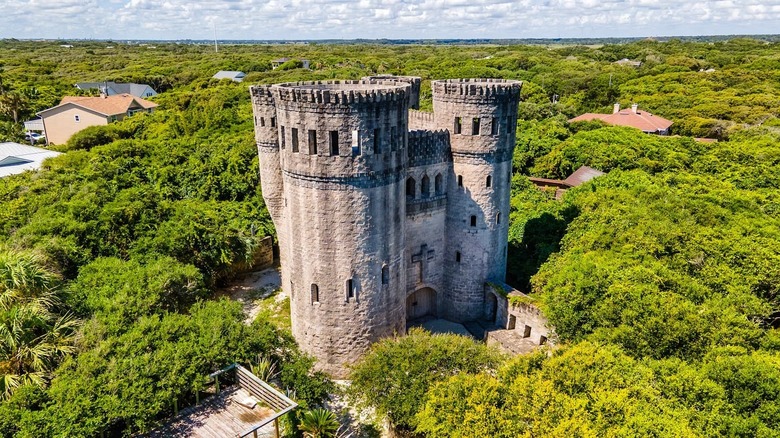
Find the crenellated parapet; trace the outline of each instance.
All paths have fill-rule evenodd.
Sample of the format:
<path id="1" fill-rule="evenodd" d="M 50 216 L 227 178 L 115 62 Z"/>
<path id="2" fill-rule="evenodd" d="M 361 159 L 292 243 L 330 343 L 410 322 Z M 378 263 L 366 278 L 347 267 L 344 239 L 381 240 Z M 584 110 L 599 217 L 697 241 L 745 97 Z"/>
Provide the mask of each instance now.
<path id="1" fill-rule="evenodd" d="M 409 110 L 409 130 L 435 130 L 435 125 L 434 114 L 429 112 L 425 112 L 416 110 Z"/>
<path id="2" fill-rule="evenodd" d="M 443 130 L 433 131 L 425 131 L 415 130 L 409 132 L 408 163 L 409 168 L 448 162 L 452 160 L 450 145 L 449 133 Z"/>
<path id="3" fill-rule="evenodd" d="M 433 94 L 435 99 L 454 102 L 492 102 L 500 100 L 518 100 L 522 85 L 521 81 L 498 79 L 449 79 L 432 81 L 431 85 Z"/>
<path id="4" fill-rule="evenodd" d="M 409 96 L 409 109 L 419 109 L 419 105 L 421 84 L 421 78 L 413 76 L 378 75 L 363 77 L 362 81 L 387 81 L 399 83 L 404 83 L 410 85 Z"/>
<path id="5" fill-rule="evenodd" d="M 274 92 L 278 102 L 295 102 L 321 104 L 349 105 L 358 103 L 401 102 L 407 103 L 408 95 L 408 86 L 391 81 L 367 81 L 346 80 L 342 81 L 319 81 L 288 83 L 273 85 Z"/>

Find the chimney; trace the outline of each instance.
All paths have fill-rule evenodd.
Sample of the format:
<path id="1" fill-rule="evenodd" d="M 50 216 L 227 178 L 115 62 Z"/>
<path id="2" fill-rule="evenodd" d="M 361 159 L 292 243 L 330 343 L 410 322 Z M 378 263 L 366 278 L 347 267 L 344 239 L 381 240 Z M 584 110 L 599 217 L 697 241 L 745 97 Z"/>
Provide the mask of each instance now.
<path id="1" fill-rule="evenodd" d="M 620 103 L 615 103 L 613 107 L 613 114 L 618 113 L 620 110 Z"/>
<path id="2" fill-rule="evenodd" d="M 638 108 L 638 104 L 634 103 L 631 108 L 633 113 L 635 113 L 636 115 Z"/>

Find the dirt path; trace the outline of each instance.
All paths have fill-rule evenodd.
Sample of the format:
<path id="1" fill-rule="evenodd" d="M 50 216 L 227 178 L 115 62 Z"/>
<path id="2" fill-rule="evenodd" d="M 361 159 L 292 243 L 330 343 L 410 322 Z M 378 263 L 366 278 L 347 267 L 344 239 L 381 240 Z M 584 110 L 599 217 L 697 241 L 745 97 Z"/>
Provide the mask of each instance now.
<path id="1" fill-rule="evenodd" d="M 247 317 L 245 322 L 250 323 L 254 320 L 260 311 L 264 308 L 263 301 L 275 294 L 274 298 L 277 304 L 283 302 L 287 296 L 285 290 L 280 290 L 281 280 L 280 273 L 277 266 L 260 271 L 250 272 L 245 277 L 222 289 L 217 292 L 217 296 L 227 296 L 231 299 L 240 302 Z"/>

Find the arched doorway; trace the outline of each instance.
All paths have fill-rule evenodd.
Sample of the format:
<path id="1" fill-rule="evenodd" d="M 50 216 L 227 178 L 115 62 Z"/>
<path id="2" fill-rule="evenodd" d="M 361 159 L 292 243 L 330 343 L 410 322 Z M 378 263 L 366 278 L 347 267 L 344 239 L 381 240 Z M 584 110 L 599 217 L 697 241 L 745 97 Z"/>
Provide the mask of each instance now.
<path id="1" fill-rule="evenodd" d="M 436 292 L 431 288 L 426 287 L 416 291 L 407 297 L 406 304 L 407 321 L 408 321 L 420 318 L 424 316 L 436 316 Z"/>
<path id="2" fill-rule="evenodd" d="M 485 313 L 484 315 L 487 320 L 491 322 L 496 322 L 497 310 L 498 305 L 496 296 L 492 293 L 487 293 L 485 304 Z"/>

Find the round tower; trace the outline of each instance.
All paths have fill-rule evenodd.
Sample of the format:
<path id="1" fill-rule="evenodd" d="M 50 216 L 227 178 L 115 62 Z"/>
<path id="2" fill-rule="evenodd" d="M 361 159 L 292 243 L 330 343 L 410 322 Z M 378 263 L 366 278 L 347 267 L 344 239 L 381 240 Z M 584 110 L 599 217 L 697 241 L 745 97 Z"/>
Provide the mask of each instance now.
<path id="1" fill-rule="evenodd" d="M 270 86 L 251 86 L 250 90 L 252 99 L 255 138 L 258 151 L 260 174 L 260 179 L 262 194 L 268 210 L 275 224 L 280 224 L 283 204 L 283 185 L 280 161 L 276 110 Z"/>
<path id="2" fill-rule="evenodd" d="M 506 268 L 507 240 L 512 161 L 515 139 L 517 109 L 522 82 L 493 79 L 456 79 L 432 81 L 434 121 L 437 128 L 449 130 L 453 160 L 453 174 L 448 180 L 447 238 L 448 252 L 445 256 L 450 262 L 445 264 L 447 284 L 445 292 L 445 317 L 457 321 L 468 321 L 492 316 L 485 313 L 484 283 L 490 280 L 504 281 Z"/>
<path id="3" fill-rule="evenodd" d="M 293 334 L 303 350 L 318 358 L 318 368 L 336 377 L 345 377 L 347 364 L 354 363 L 377 339 L 405 332 L 405 275 L 401 265 L 404 246 L 404 181 L 406 165 L 408 85 L 375 81 L 336 81 L 280 84 L 272 87 L 276 109 L 283 190 L 284 225 L 277 231 L 285 245 L 281 246 L 283 287 L 290 291 Z"/>
<path id="4" fill-rule="evenodd" d="M 421 85 L 421 78 L 413 76 L 378 75 L 363 77 L 362 80 L 367 81 L 385 81 L 403 83 L 409 84 L 410 87 L 409 92 L 409 109 L 419 110 L 420 93 Z"/>

